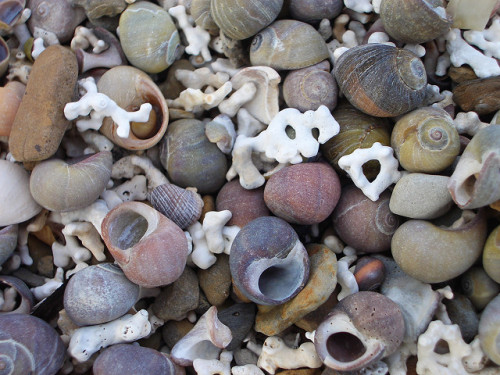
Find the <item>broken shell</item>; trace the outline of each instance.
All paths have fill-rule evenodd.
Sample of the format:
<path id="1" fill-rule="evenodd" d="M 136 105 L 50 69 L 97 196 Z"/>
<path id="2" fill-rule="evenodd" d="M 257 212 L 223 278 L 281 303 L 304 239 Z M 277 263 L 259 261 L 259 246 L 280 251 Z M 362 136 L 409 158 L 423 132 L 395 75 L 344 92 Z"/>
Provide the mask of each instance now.
<path id="1" fill-rule="evenodd" d="M 118 344 L 107 348 L 100 353 L 93 364 L 92 370 L 94 375 L 127 375 L 144 374 L 181 375 L 177 371 L 176 366 L 166 355 L 151 348 L 128 344 Z"/>
<path id="2" fill-rule="evenodd" d="M 439 172 L 451 165 L 460 151 L 460 141 L 458 132 L 455 127 L 451 116 L 443 109 L 431 107 L 425 107 L 413 111 L 405 115 L 398 120 L 395 125 L 391 135 L 391 145 L 402 167 L 408 171 L 412 172 L 435 173 Z"/>
<path id="3" fill-rule="evenodd" d="M 500 225 L 491 232 L 485 244 L 482 257 L 483 268 L 490 277 L 498 283 L 500 283 Z"/>
<path id="4" fill-rule="evenodd" d="M 315 28 L 306 23 L 294 20 L 280 20 L 273 23 L 254 37 L 250 49 L 250 60 L 252 65 L 262 65 L 271 67 L 277 70 L 287 70 L 303 68 L 321 62 L 329 57 L 328 49 L 324 40 Z M 284 47 L 282 48 L 275 48 L 276 44 Z"/>
<path id="5" fill-rule="evenodd" d="M 267 216 L 258 218 L 247 224 L 239 231 L 234 240 L 231 248 L 229 262 L 234 285 L 250 300 L 259 304 L 268 305 L 276 305 L 281 304 L 291 299 L 298 294 L 308 280 L 309 270 L 309 258 L 305 247 L 299 240 L 298 236 L 291 226 L 284 220 L 276 217 Z"/>
<path id="6" fill-rule="evenodd" d="M 170 178 L 173 183 L 181 187 L 195 187 L 200 194 L 209 194 L 218 191 L 225 181 L 225 175 L 227 171 L 227 161 L 226 157 L 215 144 L 210 142 L 206 136 L 205 131 L 205 126 L 203 122 L 195 119 L 184 119 L 175 121 L 169 124 L 168 131 L 161 144 L 160 156 L 160 160 L 162 164 L 167 171 Z M 189 154 L 189 158 L 185 157 Z"/>
<path id="7" fill-rule="evenodd" d="M 175 281 L 182 273 L 186 264 L 188 252 L 188 244 L 185 234 L 176 224 L 153 208 L 143 203 L 132 201 L 119 204 L 107 214 L 102 223 L 102 237 L 110 252 L 129 280 L 141 286 L 149 288 L 169 284 Z"/>
<path id="8" fill-rule="evenodd" d="M 25 374 L 52 375 L 56 374 L 63 364 L 66 352 L 65 347 L 56 330 L 43 320 L 34 316 L 27 314 L 19 314 L 4 314 L 0 315 L 0 336 L 2 339 L 0 342 L 0 368 L 4 374 Z"/>
<path id="9" fill-rule="evenodd" d="M 17 246 L 18 234 L 18 225 L 12 224 L 0 229 L 0 266 L 10 257 Z"/>
<path id="10" fill-rule="evenodd" d="M 144 103 L 150 103 L 153 109 L 150 115 L 150 120 L 156 118 L 156 120 L 149 124 L 154 124 L 153 129 L 149 129 L 146 137 L 134 134 L 134 123 L 131 124 L 132 130 L 127 138 L 122 138 L 117 135 L 117 126 L 110 117 L 106 117 L 100 130 L 103 134 L 120 147 L 130 150 L 143 150 L 151 148 L 161 140 L 167 129 L 169 117 L 169 111 L 164 97 L 161 91 L 148 75 L 140 70 L 130 66 L 117 66 L 106 71 L 99 80 L 97 84 L 98 92 L 105 94 L 122 108 L 128 111 L 135 111 Z"/>
<path id="11" fill-rule="evenodd" d="M 472 209 L 488 205 L 500 199 L 500 175 L 498 172 L 498 166 L 500 163 L 500 125 L 493 125 L 482 129 L 474 135 L 462 154 L 449 181 L 448 188 L 456 204 L 461 208 Z"/>
<path id="12" fill-rule="evenodd" d="M 16 224 L 28 220 L 40 212 L 42 208 L 33 198 L 29 189 L 29 176 L 26 170 L 20 165 L 4 160 L 0 160 L 0 174 L 2 178 L 0 181 L 0 207 L 3 207 L 0 211 L 0 226 L 6 226 L 12 224 Z"/>
<path id="13" fill-rule="evenodd" d="M 215 22 L 211 14 L 211 0 L 192 0 L 190 8 L 191 15 L 196 25 L 212 33 L 218 33 L 219 28 Z"/>
<path id="14" fill-rule="evenodd" d="M 389 207 L 390 193 L 387 191 L 381 194 L 378 200 L 374 202 L 365 196 L 362 191 L 353 185 L 348 185 L 343 188 L 341 194 L 340 199 L 332 215 L 333 225 L 339 237 L 348 245 L 362 252 L 382 252 L 390 249 L 391 239 L 399 224 L 399 218 L 390 211 Z"/>
<path id="15" fill-rule="evenodd" d="M 426 95 L 426 89 L 427 81 L 425 67 L 419 58 L 410 51 L 383 44 L 366 44 L 351 48 L 341 55 L 335 65 L 335 76 L 340 89 L 352 105 L 364 112 L 377 117 L 393 117 L 410 111 L 423 105 Z"/>
<path id="16" fill-rule="evenodd" d="M 475 214 L 471 211 L 463 211 L 462 217 L 449 227 L 437 226 L 430 222 L 421 220 L 410 220 L 402 224 L 394 233 L 391 244 L 391 248 L 394 259 L 404 272 L 413 277 L 426 283 L 433 283 L 444 282 L 460 275 L 473 265 L 481 253 L 487 234 L 486 219 L 484 213 L 480 212 Z"/>
<path id="17" fill-rule="evenodd" d="M 365 114 L 348 103 L 344 102 L 336 107 L 332 114 L 339 124 L 340 128 L 339 133 L 320 146 L 323 155 L 338 173 L 346 174 L 338 165 L 338 161 L 342 156 L 350 154 L 360 148 L 370 148 L 376 141 L 385 146 L 390 146 L 390 125 L 387 119 L 375 117 Z M 363 165 L 363 172 L 368 179 L 374 179 L 379 172 L 380 168 L 376 161 L 369 161 Z"/>
<path id="18" fill-rule="evenodd" d="M 283 5 L 283 0 L 254 0 L 250 1 L 244 0 L 211 0 L 211 14 L 213 19 L 223 33 L 233 40 L 242 40 L 251 37 L 274 21 L 278 15 Z"/>
<path id="19" fill-rule="evenodd" d="M 0 88 L 0 136 L 9 136 L 16 113 L 25 92 L 26 87 L 23 83 L 16 81 L 9 81 L 5 86 Z M 0 48 L 0 55 L 1 53 L 1 46 Z M 1 72 L 1 66 L 0 68 L 0 74 Z"/>
<path id="20" fill-rule="evenodd" d="M 352 294 L 341 300 L 316 330 L 314 341 L 317 353 L 326 366 L 339 371 L 351 371 L 358 370 L 395 352 L 402 342 L 405 331 L 405 325 L 402 313 L 397 304 L 383 295 L 375 292 L 364 291 Z"/>
<path id="21" fill-rule="evenodd" d="M 198 220 L 201 216 L 203 205 L 203 201 L 199 195 L 195 192 L 181 188 L 172 184 L 164 184 L 159 186 L 158 186 L 149 194 L 148 199 L 150 201 L 154 208 L 178 225 L 181 229 L 185 229 Z"/>
<path id="22" fill-rule="evenodd" d="M 87 155 L 83 159 L 68 163 L 59 159 L 53 159 L 44 161 L 37 165 L 33 170 L 30 179 L 30 190 L 33 197 L 40 205 L 49 210 L 58 212 L 63 211 L 70 211 L 85 207 L 94 202 L 105 189 L 111 177 L 112 159 L 112 154 L 108 151 L 103 151 L 96 154 Z"/>
<path id="23" fill-rule="evenodd" d="M 139 1 L 128 6 L 121 14 L 119 23 L 120 39 L 123 51 L 131 64 L 147 73 L 158 73 L 165 70 L 174 62 L 180 43 L 179 34 L 172 19 L 166 10 L 159 6 L 150 2 L 144 1 Z"/>
<path id="24" fill-rule="evenodd" d="M 283 84 L 283 93 L 284 99 L 288 107 L 292 107 L 297 109 L 302 112 L 309 110 L 317 110 L 320 105 L 325 105 L 331 112 L 337 104 L 338 88 L 336 82 L 333 76 L 330 72 L 330 65 L 327 60 L 320 63 L 309 67 L 292 71 L 286 77 Z"/>
<path id="25" fill-rule="evenodd" d="M 26 5 L 26 0 L 14 0 L 12 1 L 2 1 L 0 8 L 0 29 L 8 30 L 14 26 L 19 20 Z"/>
<path id="26" fill-rule="evenodd" d="M 489 358 L 498 365 L 500 365 L 500 349 L 499 345 L 500 337 L 500 294 L 487 305 L 482 314 L 479 323 L 479 338 L 482 350 L 486 353 Z"/>
<path id="27" fill-rule="evenodd" d="M 293 19 L 313 24 L 319 22 L 323 19 L 327 19 L 331 20 L 338 16 L 342 10 L 344 4 L 342 0 L 289 0 L 289 11 Z"/>
<path id="28" fill-rule="evenodd" d="M 469 298 L 478 311 L 482 310 L 491 300 L 499 294 L 500 290 L 500 285 L 490 278 L 484 270 L 480 267 L 472 267 L 463 274 L 460 279 L 463 292 L 465 296 Z"/>
<path id="29" fill-rule="evenodd" d="M 382 0 L 380 4 L 380 15 L 385 31 L 392 37 L 397 40 L 405 43 L 418 44 L 435 39 L 448 31 L 451 25 L 451 18 L 446 14 L 444 1 L 438 0 Z"/>
<path id="30" fill-rule="evenodd" d="M 330 215 L 339 201 L 341 188 L 339 178 L 331 166 L 325 163 L 300 163 L 285 167 L 272 175 L 266 184 L 264 190 L 264 201 L 273 214 L 291 223 L 307 225 L 320 223 Z"/>
<path id="31" fill-rule="evenodd" d="M 103 263 L 84 268 L 73 275 L 70 279 L 64 292 L 64 308 L 67 314 L 76 325 L 83 326 L 105 323 L 118 318 L 125 314 L 133 307 L 139 296 L 139 286 L 133 283 L 126 278 L 122 270 L 116 265 L 109 263 Z"/>
<path id="32" fill-rule="evenodd" d="M 20 279 L 14 276 L 0 275 L 0 286 L 6 286 L 14 288 L 14 289 L 20 298 L 16 299 L 16 305 L 13 311 L 4 312 L 0 311 L 0 314 L 14 314 L 12 313 L 30 314 L 34 303 L 33 297 L 32 293 L 26 284 Z M 0 288 L 0 290 L 4 288 Z M 1 359 L 0 360 L 1 365 Z"/>

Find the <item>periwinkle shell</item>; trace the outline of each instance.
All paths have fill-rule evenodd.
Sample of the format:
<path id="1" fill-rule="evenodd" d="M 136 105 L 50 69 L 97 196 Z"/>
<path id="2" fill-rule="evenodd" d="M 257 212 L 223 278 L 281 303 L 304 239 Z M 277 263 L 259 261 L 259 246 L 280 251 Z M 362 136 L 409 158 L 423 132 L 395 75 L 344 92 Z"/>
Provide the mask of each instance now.
<path id="1" fill-rule="evenodd" d="M 259 304 L 268 305 L 276 305 L 284 303 L 298 294 L 308 280 L 309 270 L 309 259 L 306 249 L 299 240 L 297 234 L 287 222 L 280 218 L 268 216 L 258 218 L 249 223 L 240 230 L 234 240 L 231 248 L 229 261 L 233 283 L 248 299 Z"/>
<path id="2" fill-rule="evenodd" d="M 33 374 L 40 375 L 55 375 L 62 366 L 66 352 L 65 347 L 56 330 L 43 320 L 34 316 L 26 314 L 6 314 L 0 316 L 0 368 L 2 374 L 19 375 Z"/>
<path id="3" fill-rule="evenodd" d="M 232 216 L 226 225 L 236 225 L 241 228 L 256 218 L 263 216 L 269 216 L 270 212 L 264 201 L 264 187 L 260 187 L 255 189 L 247 189 L 243 188 L 237 179 L 225 183 L 218 193 L 216 199 L 216 210 L 219 211 L 227 210 L 231 211 Z"/>
<path id="4" fill-rule="evenodd" d="M 308 67 L 292 71 L 286 76 L 283 85 L 283 96 L 287 106 L 295 108 L 302 112 L 309 110 L 317 110 L 320 105 L 325 105 L 331 112 L 337 104 L 338 90 L 336 82 L 333 76 L 329 71 L 330 65 L 327 60 L 318 64 Z"/>
<path id="5" fill-rule="evenodd" d="M 211 14 L 213 19 L 223 33 L 234 40 L 242 40 L 251 37 L 274 21 L 278 15 L 283 5 L 283 0 L 211 0 Z"/>
<path id="6" fill-rule="evenodd" d="M 482 314 L 479 323 L 479 337 L 482 349 L 492 361 L 498 365 L 500 365 L 500 295 L 498 295 L 487 305 Z"/>
<path id="7" fill-rule="evenodd" d="M 344 5 L 342 0 L 289 0 L 289 11 L 293 19 L 313 24 L 322 20 L 323 19 L 327 19 L 331 20 L 339 15 Z"/>
<path id="8" fill-rule="evenodd" d="M 44 161 L 37 165 L 33 170 L 30 179 L 30 190 L 33 197 L 40 205 L 49 210 L 58 212 L 63 211 L 70 211 L 85 207 L 94 202 L 105 189 L 110 179 L 113 160 L 110 151 L 103 151 L 96 154 L 86 155 L 83 159 L 68 162 L 58 159 L 52 159 Z"/>
<path id="9" fill-rule="evenodd" d="M 139 296 L 139 286 L 133 283 L 126 278 L 122 270 L 116 265 L 109 263 L 102 263 L 97 265 L 93 265 L 83 269 L 74 274 L 69 280 L 64 293 L 64 307 L 66 312 L 73 322 L 80 326 L 100 324 L 105 323 L 118 318 L 126 314 L 135 303 Z"/>
<path id="10" fill-rule="evenodd" d="M 384 295 L 368 291 L 362 291 L 348 296 L 340 301 L 316 330 L 314 341 L 317 353 L 326 366 L 339 371 L 351 371 L 358 370 L 391 354 L 399 347 L 403 340 L 405 331 L 405 324 L 402 312 L 396 303 Z"/>
<path id="11" fill-rule="evenodd" d="M 500 225 L 491 232 L 486 241 L 483 252 L 482 259 L 483 267 L 487 274 L 494 280 L 498 283 L 500 283 Z"/>
<path id="12" fill-rule="evenodd" d="M 170 123 L 166 135 L 161 144 L 161 153 L 160 160 L 162 164 L 167 171 L 170 178 L 173 183 L 181 187 L 196 187 L 201 194 L 208 194 L 216 192 L 225 183 L 225 175 L 227 171 L 227 162 L 226 157 L 215 144 L 210 142 L 205 134 L 204 123 L 195 119 L 183 119 Z"/>
<path id="13" fill-rule="evenodd" d="M 159 375 L 178 375 L 175 364 L 164 354 L 153 349 L 137 345 L 125 344 L 118 344 L 107 348 L 100 353 L 93 364 L 92 370 L 94 375 L 134 375 L 138 374 Z"/>
<path id="14" fill-rule="evenodd" d="M 427 79 L 424 65 L 418 57 L 410 51 L 383 44 L 366 44 L 351 48 L 341 55 L 335 65 L 335 76 L 340 89 L 352 105 L 366 113 L 378 117 L 391 117 L 403 114 L 421 106 L 426 98 L 426 91 Z"/>
<path id="15" fill-rule="evenodd" d="M 435 173 L 440 172 L 451 165 L 460 151 L 460 141 L 458 132 L 455 127 L 451 116 L 443 109 L 431 107 L 424 107 L 413 111 L 403 116 L 396 122 L 391 135 L 391 145 L 402 167 L 406 170 L 410 172 Z"/>
<path id="16" fill-rule="evenodd" d="M 399 218 L 389 210 L 390 193 L 387 191 L 381 194 L 378 200 L 374 202 L 367 198 L 360 189 L 353 185 L 348 185 L 343 188 L 341 194 L 340 199 L 332 215 L 333 225 L 339 237 L 348 245 L 362 252 L 382 252 L 390 249 L 391 239 L 399 224 Z"/>
<path id="17" fill-rule="evenodd" d="M 380 4 L 380 16 L 385 30 L 390 36 L 399 41 L 412 44 L 420 44 L 435 39 L 448 31 L 451 25 L 451 19 L 446 14 L 444 1 L 440 0 L 382 0 Z"/>
<path id="18" fill-rule="evenodd" d="M 264 189 L 264 200 L 267 206 L 276 216 L 280 217 L 290 223 L 308 225 L 320 223 L 330 215 L 339 201 L 341 188 L 339 179 L 332 167 L 325 163 L 301 163 L 288 166 L 273 174 L 267 182 Z"/>
<path id="19" fill-rule="evenodd" d="M 121 14 L 119 23 L 120 39 L 123 51 L 132 65 L 148 73 L 158 73 L 168 68 L 175 60 L 180 43 L 179 34 L 172 19 L 166 10 L 159 6 L 147 1 L 139 1 L 128 6 Z"/>
<path id="20" fill-rule="evenodd" d="M 278 20 L 273 23 L 263 30 L 253 38 L 250 50 L 250 58 L 251 64 L 255 66 L 260 65 L 268 66 L 277 70 L 289 70 L 303 68 L 321 62 L 329 57 L 328 49 L 324 40 L 315 28 L 306 23 L 295 20 Z M 276 45 L 284 46 L 276 49 Z"/>

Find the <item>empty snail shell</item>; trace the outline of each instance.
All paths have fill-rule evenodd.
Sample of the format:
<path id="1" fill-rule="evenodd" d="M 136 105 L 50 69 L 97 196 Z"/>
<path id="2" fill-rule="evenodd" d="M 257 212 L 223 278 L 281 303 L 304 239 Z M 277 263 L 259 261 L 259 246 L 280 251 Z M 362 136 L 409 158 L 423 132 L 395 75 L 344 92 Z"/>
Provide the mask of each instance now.
<path id="1" fill-rule="evenodd" d="M 339 124 L 340 130 L 338 134 L 320 146 L 322 154 L 335 169 L 338 173 L 346 174 L 338 165 L 338 161 L 342 156 L 350 154 L 359 148 L 370 148 L 376 141 L 385 146 L 390 146 L 390 125 L 388 119 L 380 118 L 371 116 L 362 112 L 345 101 L 336 107 L 332 114 Z M 368 179 L 375 178 L 379 171 L 379 164 L 375 161 L 369 161 L 363 165 L 363 172 Z"/>
<path id="2" fill-rule="evenodd" d="M 406 43 L 418 44 L 432 40 L 444 34 L 451 27 L 451 20 L 447 17 L 445 9 L 444 1 L 440 0 L 382 0 L 380 7 L 380 16 L 385 30 L 390 36 L 399 41 Z"/>
<path id="3" fill-rule="evenodd" d="M 179 34 L 172 19 L 166 10 L 159 6 L 147 1 L 139 1 L 128 6 L 121 14 L 119 22 L 120 39 L 123 51 L 131 64 L 148 73 L 158 73 L 168 68 L 175 60 L 180 43 Z"/>
<path id="4" fill-rule="evenodd" d="M 484 247 L 482 259 L 484 269 L 489 276 L 498 283 L 500 283 L 500 225 L 492 231 L 488 237 Z"/>
<path id="5" fill-rule="evenodd" d="M 105 189 L 111 177 L 112 157 L 110 151 L 104 151 L 87 156 L 73 163 L 68 163 L 59 159 L 53 159 L 44 161 L 39 164 L 33 169 L 30 180 L 30 191 L 35 200 L 42 206 L 47 209 L 54 211 L 70 211 L 85 207 L 94 202 Z"/>
<path id="6" fill-rule="evenodd" d="M 316 350 L 323 363 L 330 368 L 340 371 L 351 371 L 358 370 L 393 353 L 403 341 L 405 330 L 405 324 L 402 312 L 396 303 L 382 294 L 368 291 L 363 291 L 352 294 L 341 300 L 323 322 L 317 327 L 314 339 Z"/>
<path id="7" fill-rule="evenodd" d="M 250 50 L 250 60 L 252 65 L 262 65 L 271 67 L 277 70 L 289 70 L 302 68 L 319 63 L 329 57 L 328 49 L 324 40 L 315 28 L 306 23 L 295 20 L 280 20 L 274 22 L 259 33 L 253 38 Z M 282 46 L 282 48 L 276 48 L 276 44 Z"/>
<path id="8" fill-rule="evenodd" d="M 211 0 L 211 11 L 212 17 L 223 33 L 234 40 L 242 40 L 251 37 L 270 24 L 276 19 L 283 5 L 283 0 Z"/>
<path id="9" fill-rule="evenodd" d="M 0 310 L 0 314 L 10 314 L 15 313 L 30 314 L 34 303 L 33 297 L 32 293 L 26 284 L 20 279 L 16 277 L 12 276 L 4 275 L 0 275 L 0 291 L 3 289 L 2 286 L 6 286 L 14 289 L 17 294 L 19 298 L 16 298 L 16 304 L 13 310 L 11 311 L 4 312 Z"/>
<path id="10" fill-rule="evenodd" d="M 342 0 L 289 0 L 289 10 L 293 19 L 313 24 L 322 20 L 323 19 L 333 19 L 339 15 L 344 5 Z"/>
<path id="11" fill-rule="evenodd" d="M 364 112 L 377 117 L 392 117 L 405 113 L 422 105 L 426 97 L 426 89 L 427 81 L 425 67 L 419 58 L 410 51 L 383 44 L 366 44 L 349 49 L 339 57 L 335 66 L 335 76 L 341 90 L 352 105 Z"/>
<path id="12" fill-rule="evenodd" d="M 397 121 L 393 129 L 391 136 L 391 144 L 402 167 L 408 171 L 413 172 L 434 173 L 439 172 L 451 165 L 460 151 L 460 142 L 459 135 L 453 124 L 453 120 L 449 114 L 443 109 L 431 107 L 427 107 L 418 109 L 406 114 Z"/>

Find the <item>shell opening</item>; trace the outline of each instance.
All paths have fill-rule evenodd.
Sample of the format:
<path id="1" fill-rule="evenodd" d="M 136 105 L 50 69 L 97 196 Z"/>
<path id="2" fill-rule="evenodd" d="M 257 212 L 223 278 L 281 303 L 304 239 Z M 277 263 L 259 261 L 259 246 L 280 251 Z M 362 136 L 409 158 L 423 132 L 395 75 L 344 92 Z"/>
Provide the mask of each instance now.
<path id="1" fill-rule="evenodd" d="M 296 292 L 302 281 L 303 270 L 303 266 L 302 266 L 296 262 L 277 266 L 272 266 L 266 269 L 260 276 L 258 284 L 260 292 L 267 297 L 276 300 L 284 300 L 288 298 Z"/>
<path id="2" fill-rule="evenodd" d="M 350 333 L 346 332 L 338 332 L 329 336 L 326 342 L 326 347 L 328 352 L 331 357 L 340 362 L 350 362 L 354 361 L 363 355 L 367 350 L 360 339 L 356 336 Z"/>
<path id="3" fill-rule="evenodd" d="M 133 211 L 128 211 L 120 214 L 120 216 L 111 227 L 109 233 L 111 242 L 113 246 L 122 250 L 125 250 L 133 246 L 138 243 L 147 231 L 148 227 L 148 221 L 138 213 Z"/>

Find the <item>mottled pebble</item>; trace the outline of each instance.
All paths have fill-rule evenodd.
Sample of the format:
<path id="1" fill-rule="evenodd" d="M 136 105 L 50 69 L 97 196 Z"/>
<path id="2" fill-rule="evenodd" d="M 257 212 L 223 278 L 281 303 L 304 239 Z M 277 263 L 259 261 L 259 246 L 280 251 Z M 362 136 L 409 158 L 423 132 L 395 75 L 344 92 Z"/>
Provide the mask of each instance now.
<path id="1" fill-rule="evenodd" d="M 194 324 L 190 322 L 186 319 L 178 321 L 171 320 L 165 323 L 162 327 L 161 331 L 163 340 L 170 349 L 183 337 L 194 327 Z"/>
<path id="2" fill-rule="evenodd" d="M 231 277 L 229 265 L 229 256 L 225 254 L 221 254 L 217 256 L 217 260 L 214 265 L 213 265 L 207 269 L 200 269 L 198 272 L 199 284 L 210 304 L 217 306 L 221 305 L 230 295 L 231 281 Z"/>

